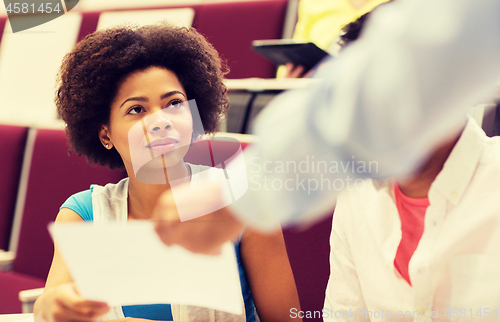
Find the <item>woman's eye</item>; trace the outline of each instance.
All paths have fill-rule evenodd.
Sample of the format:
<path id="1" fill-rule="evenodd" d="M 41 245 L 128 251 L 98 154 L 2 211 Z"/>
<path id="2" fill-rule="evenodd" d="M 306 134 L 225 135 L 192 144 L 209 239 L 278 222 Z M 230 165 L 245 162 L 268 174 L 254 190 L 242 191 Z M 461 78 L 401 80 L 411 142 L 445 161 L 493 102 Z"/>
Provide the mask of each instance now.
<path id="1" fill-rule="evenodd" d="M 135 115 L 141 113 L 142 109 L 143 108 L 138 106 L 136 107 L 131 108 L 128 112 L 128 114 Z"/>
<path id="2" fill-rule="evenodd" d="M 175 100 L 171 102 L 168 107 L 175 108 L 180 108 L 183 104 L 184 102 L 180 100 Z"/>

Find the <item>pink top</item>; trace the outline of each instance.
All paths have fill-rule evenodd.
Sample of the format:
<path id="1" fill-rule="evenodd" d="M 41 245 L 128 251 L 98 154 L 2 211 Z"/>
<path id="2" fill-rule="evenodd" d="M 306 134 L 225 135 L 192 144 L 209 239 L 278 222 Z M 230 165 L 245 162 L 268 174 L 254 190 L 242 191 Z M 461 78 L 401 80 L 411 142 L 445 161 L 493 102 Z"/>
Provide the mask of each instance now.
<path id="1" fill-rule="evenodd" d="M 395 200 L 397 208 L 401 221 L 402 238 L 398 248 L 394 262 L 395 267 L 405 280 L 411 285 L 410 277 L 408 272 L 409 262 L 418 245 L 420 239 L 423 233 L 424 228 L 425 214 L 426 210 L 429 205 L 429 201 L 427 197 L 421 198 L 414 198 L 404 195 L 401 191 L 397 183 L 395 183 L 394 186 Z"/>

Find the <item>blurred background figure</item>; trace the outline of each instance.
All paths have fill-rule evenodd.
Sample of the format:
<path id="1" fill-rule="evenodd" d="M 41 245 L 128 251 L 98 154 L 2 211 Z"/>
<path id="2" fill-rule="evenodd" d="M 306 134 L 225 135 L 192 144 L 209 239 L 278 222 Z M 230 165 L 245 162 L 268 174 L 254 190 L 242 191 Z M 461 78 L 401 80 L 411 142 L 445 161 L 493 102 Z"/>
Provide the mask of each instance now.
<path id="1" fill-rule="evenodd" d="M 340 48 L 337 41 L 343 27 L 347 24 L 358 19 L 362 15 L 372 10 L 379 5 L 389 0 L 300 0 L 298 10 L 298 18 L 293 35 L 293 39 L 300 41 L 309 41 L 314 43 L 319 47 L 323 49 L 333 56 L 337 55 Z M 304 76 L 304 69 L 300 66 L 296 66 L 290 63 L 283 67 L 278 70 L 278 78 L 296 78 Z"/>

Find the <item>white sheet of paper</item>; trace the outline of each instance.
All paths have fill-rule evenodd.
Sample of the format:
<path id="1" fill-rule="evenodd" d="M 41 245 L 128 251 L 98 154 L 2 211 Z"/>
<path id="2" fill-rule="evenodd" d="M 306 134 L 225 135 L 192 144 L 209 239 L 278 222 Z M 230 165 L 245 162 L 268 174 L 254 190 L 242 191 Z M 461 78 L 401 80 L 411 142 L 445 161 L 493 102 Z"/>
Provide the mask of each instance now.
<path id="1" fill-rule="evenodd" d="M 243 314 L 243 305 L 234 245 L 230 243 L 223 245 L 221 256 L 213 256 L 194 254 L 179 246 L 168 247 L 162 243 L 154 230 L 153 223 L 148 221 L 129 221 L 126 225 L 114 224 L 95 226 L 91 223 L 59 223 L 50 225 L 49 230 L 60 253 L 80 293 L 87 299 L 103 301 L 112 306 L 163 303 L 175 303 L 207 307 L 236 314 Z"/>
<path id="2" fill-rule="evenodd" d="M 34 322 L 34 318 L 32 313 L 28 314 L 0 314 L 0 322 Z"/>

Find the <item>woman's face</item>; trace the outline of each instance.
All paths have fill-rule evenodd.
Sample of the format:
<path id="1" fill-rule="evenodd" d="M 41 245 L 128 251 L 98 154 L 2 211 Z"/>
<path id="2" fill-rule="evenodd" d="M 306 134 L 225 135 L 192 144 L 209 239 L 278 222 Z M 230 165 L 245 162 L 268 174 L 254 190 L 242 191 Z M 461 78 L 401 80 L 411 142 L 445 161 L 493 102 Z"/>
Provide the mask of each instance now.
<path id="1" fill-rule="evenodd" d="M 189 148 L 193 132 L 193 122 L 185 91 L 177 77 L 172 71 L 159 67 L 150 67 L 144 70 L 132 73 L 122 82 L 115 98 L 111 105 L 110 120 L 108 125 L 103 125 L 100 135 L 104 143 L 108 142 L 114 146 L 121 156 L 130 177 L 132 171 L 139 181 L 146 183 L 158 183 L 149 181 L 148 176 L 166 172 L 167 168 L 184 167 L 183 158 Z M 139 175 L 139 170 L 143 177 L 142 181 Z"/>

